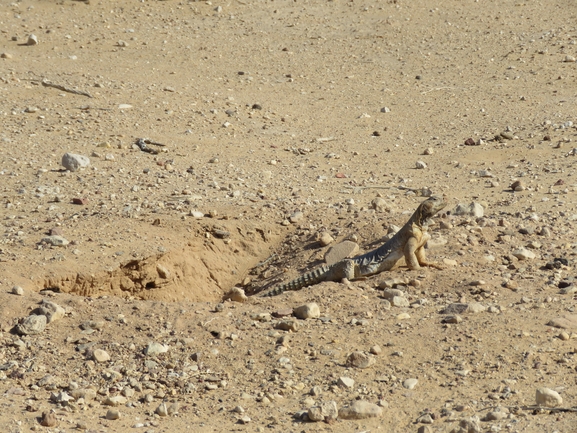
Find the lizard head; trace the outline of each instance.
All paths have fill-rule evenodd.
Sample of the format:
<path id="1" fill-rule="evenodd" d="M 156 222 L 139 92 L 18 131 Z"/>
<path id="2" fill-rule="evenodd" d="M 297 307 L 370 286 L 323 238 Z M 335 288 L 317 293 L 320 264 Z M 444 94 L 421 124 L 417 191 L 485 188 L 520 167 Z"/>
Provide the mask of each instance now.
<path id="1" fill-rule="evenodd" d="M 415 221 L 419 226 L 428 225 L 430 219 L 447 205 L 447 203 L 444 197 L 431 196 L 420 204 L 416 212 L 416 217 Z"/>

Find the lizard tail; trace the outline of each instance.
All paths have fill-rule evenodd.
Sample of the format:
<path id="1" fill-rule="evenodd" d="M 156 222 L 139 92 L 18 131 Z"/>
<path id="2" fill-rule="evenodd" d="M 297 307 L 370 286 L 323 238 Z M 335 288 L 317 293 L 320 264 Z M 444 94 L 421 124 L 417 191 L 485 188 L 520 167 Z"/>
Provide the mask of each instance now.
<path id="1" fill-rule="evenodd" d="M 277 286 L 271 290 L 260 295 L 262 297 L 270 297 L 279 295 L 287 291 L 295 291 L 318 283 L 325 280 L 325 277 L 330 268 L 327 266 L 321 266 L 321 267 L 310 272 L 306 273 L 291 281 Z"/>

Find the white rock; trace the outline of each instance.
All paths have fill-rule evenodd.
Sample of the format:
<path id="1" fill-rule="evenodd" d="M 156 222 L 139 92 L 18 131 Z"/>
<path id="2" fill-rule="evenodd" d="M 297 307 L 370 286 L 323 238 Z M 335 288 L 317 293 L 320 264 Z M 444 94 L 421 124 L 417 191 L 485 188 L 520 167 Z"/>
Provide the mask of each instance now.
<path id="1" fill-rule="evenodd" d="M 415 167 L 418 169 L 423 169 L 427 168 L 427 164 L 425 162 L 421 161 L 417 161 L 415 164 Z"/>
<path id="2" fill-rule="evenodd" d="M 309 420 L 315 422 L 327 421 L 336 419 L 338 416 L 338 410 L 337 405 L 335 401 L 330 401 L 321 404 L 320 406 L 316 406 L 309 408 L 308 413 Z"/>
<path id="3" fill-rule="evenodd" d="M 37 314 L 46 316 L 47 324 L 48 324 L 61 319 L 65 316 L 66 312 L 64 308 L 53 302 L 47 300 L 43 300 L 41 304 L 38 308 L 34 310 L 34 313 Z"/>
<path id="4" fill-rule="evenodd" d="M 168 345 L 164 345 L 160 343 L 155 342 L 152 342 L 146 347 L 145 351 L 145 355 L 146 355 L 150 356 L 168 352 L 169 348 L 169 346 Z"/>
<path id="5" fill-rule="evenodd" d="M 69 241 L 63 237 L 58 235 L 50 235 L 52 236 L 47 236 L 43 238 L 42 238 L 41 242 L 49 244 L 53 246 L 65 246 L 69 244 Z"/>
<path id="6" fill-rule="evenodd" d="M 90 160 L 88 157 L 81 155 L 69 153 L 65 153 L 62 158 L 62 164 L 68 171 L 74 172 L 81 168 L 88 167 L 90 164 Z"/>
<path id="7" fill-rule="evenodd" d="M 543 387 L 536 390 L 536 404 L 541 406 L 550 407 L 555 407 L 560 406 L 563 402 L 562 397 L 555 391 L 548 388 Z"/>
<path id="8" fill-rule="evenodd" d="M 361 400 L 357 400 L 349 406 L 342 407 L 338 412 L 339 418 L 344 419 L 357 419 L 355 420 L 370 418 L 380 417 L 382 414 L 382 408 L 372 403 L 365 401 Z"/>
<path id="9" fill-rule="evenodd" d="M 30 34 L 27 39 L 27 45 L 31 46 L 36 45 L 38 45 L 38 39 L 36 35 L 32 34 Z"/>
<path id="10" fill-rule="evenodd" d="M 24 289 L 20 286 L 16 286 L 12 287 L 11 293 L 16 295 L 20 296 L 24 295 Z"/>
<path id="11" fill-rule="evenodd" d="M 353 387 L 355 383 L 354 379 L 347 377 L 340 377 L 337 382 L 339 386 L 341 386 L 345 388 L 349 388 L 349 389 Z"/>
<path id="12" fill-rule="evenodd" d="M 109 361 L 111 358 L 109 354 L 104 350 L 100 349 L 96 349 L 93 353 L 93 359 L 96 361 L 101 363 Z"/>
<path id="13" fill-rule="evenodd" d="M 407 389 L 412 389 L 417 385 L 418 381 L 417 379 L 413 378 L 408 378 L 410 379 L 406 379 L 403 383 L 403 387 Z"/>
<path id="14" fill-rule="evenodd" d="M 233 287 L 227 294 L 227 298 L 230 299 L 235 302 L 246 302 L 248 299 L 243 289 L 237 287 Z"/>

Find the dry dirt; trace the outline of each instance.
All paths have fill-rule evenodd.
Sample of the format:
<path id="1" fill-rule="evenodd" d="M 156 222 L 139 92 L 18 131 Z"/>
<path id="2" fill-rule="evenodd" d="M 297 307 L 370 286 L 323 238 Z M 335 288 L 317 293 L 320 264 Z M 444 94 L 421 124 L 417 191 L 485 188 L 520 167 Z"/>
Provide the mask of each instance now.
<path id="1" fill-rule="evenodd" d="M 471 432 L 575 432 L 577 399 L 577 330 L 547 326 L 552 318 L 575 314 L 576 191 L 577 9 L 573 0 L 267 1 L 19 1 L 0 0 L 0 179 L 2 236 L 0 240 L 0 423 L 2 431 L 101 432 L 320 432 L 449 432 L 473 417 Z M 431 231 L 436 244 L 427 254 L 446 268 L 409 271 L 401 265 L 393 271 L 348 284 L 328 282 L 272 298 L 250 297 L 245 304 L 222 300 L 234 285 L 253 294 L 322 264 L 325 249 L 317 240 L 326 231 L 338 241 L 355 238 L 363 252 L 379 246 L 391 225 L 402 225 L 422 200 L 422 188 L 447 196 L 450 204 Z M 332 401 L 340 408 L 358 399 L 380 405 L 380 418 L 310 422 L 304 414 L 309 407 Z M 16 326 L 44 299 L 62 306 L 66 314 L 37 335 L 17 335 Z M 287 311 L 311 301 L 319 304 L 321 318 L 296 321 L 294 332 L 276 329 L 280 319 L 263 314 Z M 392 277 L 412 282 L 400 285 L 411 307 L 390 306 L 378 284 Z M 534 410 L 536 388 L 557 390 L 563 410 Z M 484 307 L 484 311 L 460 313 L 462 321 L 448 324 L 443 309 L 454 302 Z M 60 165 L 65 152 L 89 156 L 90 166 L 70 173 Z M 377 351 L 374 365 L 365 369 L 346 366 L 349 353 Z M 454 206 L 476 202 L 484 206 L 484 217 L 455 215 Z M 120 396 L 119 419 L 111 420 L 105 400 Z M 53 232 L 70 242 L 61 248 L 42 240 Z M 154 413 L 163 401 L 179 409 L 169 417 Z M 147 145 L 158 153 L 143 152 L 135 143 L 141 137 L 164 145 Z M 167 353 L 146 355 L 150 342 L 166 344 Z M 41 426 L 41 413 L 53 411 L 57 426 Z M 526 246 L 536 257 L 520 261 L 512 253 Z M 484 420 L 499 406 L 507 413 L 502 419 Z M 371 208 L 376 196 L 385 200 L 388 210 Z M 355 379 L 350 389 L 338 383 L 341 377 Z M 412 390 L 403 386 L 410 377 L 419 381 Z M 287 221 L 296 211 L 304 214 L 298 222 Z M 33 33 L 39 44 L 26 43 Z"/>

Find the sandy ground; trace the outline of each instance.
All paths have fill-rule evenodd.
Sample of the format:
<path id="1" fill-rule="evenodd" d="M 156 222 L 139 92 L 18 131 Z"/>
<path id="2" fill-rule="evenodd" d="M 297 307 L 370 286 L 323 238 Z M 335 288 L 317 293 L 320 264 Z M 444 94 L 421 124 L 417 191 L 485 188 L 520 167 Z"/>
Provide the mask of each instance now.
<path id="1" fill-rule="evenodd" d="M 575 281 L 576 218 L 577 9 L 573 1 L 261 1 L 0 1 L 0 327 L 1 431 L 100 432 L 269 432 L 577 432 L 577 331 Z M 444 270 L 399 268 L 361 281 L 324 283 L 271 298 L 250 297 L 244 304 L 224 299 L 233 286 L 253 295 L 321 265 L 326 250 L 344 240 L 357 241 L 361 254 L 380 245 L 391 226 L 401 226 L 424 198 L 422 193 L 446 196 L 449 204 L 432 227 L 428 256 L 444 266 Z M 335 404 L 339 410 L 356 401 L 369 402 L 381 411 L 376 418 L 310 420 L 308 408 Z M 534 408 L 536 390 L 545 387 L 558 393 L 557 408 Z M 45 330 L 29 335 L 19 332 L 30 313 L 49 318 Z M 293 307 L 316 302 L 321 317 L 302 320 L 290 317 Z M 64 153 L 87 156 L 91 164 L 72 172 L 61 166 Z M 380 287 L 395 282 L 406 300 L 397 307 Z M 373 363 L 367 369 L 348 365 L 349 354 L 360 351 Z M 480 204 L 485 215 L 456 214 L 456 205 Z M 334 237 L 333 246 L 318 243 L 323 232 Z M 164 353 L 148 353 L 151 342 Z M 135 144 L 148 138 L 145 151 Z"/>

